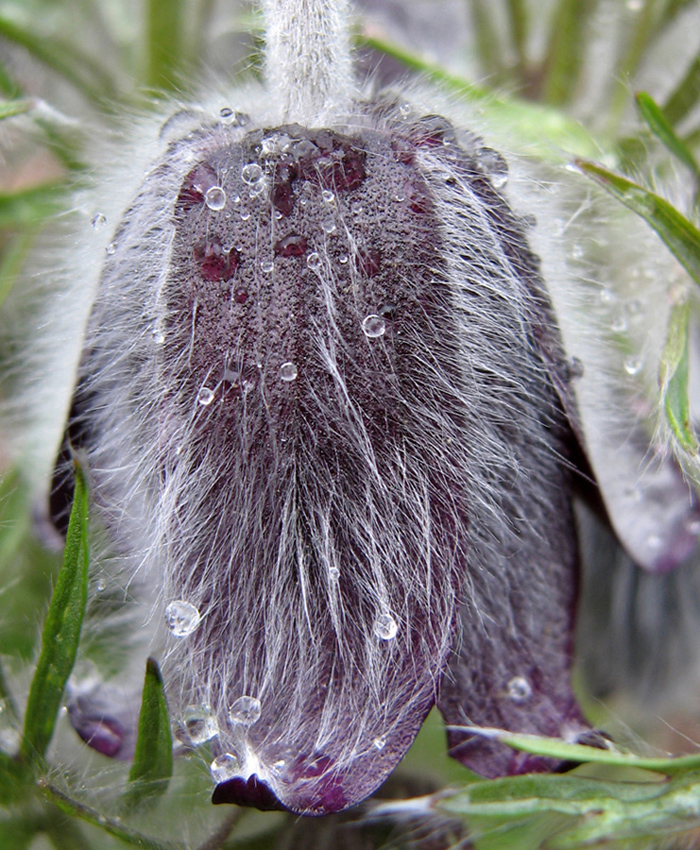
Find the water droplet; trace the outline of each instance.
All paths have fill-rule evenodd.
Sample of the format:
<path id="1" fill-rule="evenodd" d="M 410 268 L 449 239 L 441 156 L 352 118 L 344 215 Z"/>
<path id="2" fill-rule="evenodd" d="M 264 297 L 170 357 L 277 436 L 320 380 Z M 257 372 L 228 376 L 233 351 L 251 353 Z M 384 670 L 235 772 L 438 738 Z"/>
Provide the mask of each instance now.
<path id="1" fill-rule="evenodd" d="M 95 588 L 98 593 L 103 593 L 106 587 L 106 582 L 104 578 L 99 578 L 95 584 Z"/>
<path id="2" fill-rule="evenodd" d="M 630 375 L 637 375 L 641 370 L 643 366 L 643 359 L 637 356 L 628 356 L 624 362 L 624 370 Z"/>
<path id="3" fill-rule="evenodd" d="M 349 259 L 348 255 L 346 254 L 341 254 L 338 259 L 338 262 L 342 265 L 344 265 L 348 263 Z"/>
<path id="4" fill-rule="evenodd" d="M 282 364 L 280 368 L 280 379 L 285 382 L 289 382 L 293 381 L 297 378 L 298 372 L 296 365 L 293 362 L 289 361 Z"/>
<path id="5" fill-rule="evenodd" d="M 237 699 L 232 705 L 229 712 L 229 718 L 232 723 L 237 725 L 250 726 L 254 725 L 261 718 L 261 704 L 260 700 L 252 696 L 244 695 Z"/>
<path id="6" fill-rule="evenodd" d="M 241 177 L 244 182 L 249 185 L 254 185 L 262 178 L 263 174 L 262 168 L 256 163 L 249 163 L 244 165 L 241 172 Z"/>
<path id="7" fill-rule="evenodd" d="M 408 103 L 403 103 L 399 108 L 399 113 L 403 119 L 408 119 L 411 114 L 411 105 Z"/>
<path id="8" fill-rule="evenodd" d="M 211 404 L 215 398 L 215 394 L 213 390 L 204 386 L 200 388 L 197 397 L 197 402 L 203 406 L 207 406 Z"/>
<path id="9" fill-rule="evenodd" d="M 249 220 L 250 216 L 250 212 L 246 209 L 242 209 L 240 213 L 240 219 L 245 222 L 245 221 Z"/>
<path id="10" fill-rule="evenodd" d="M 405 201 L 405 196 L 404 196 L 400 194 L 397 194 L 393 196 L 393 198 L 394 202 L 401 203 Z"/>
<path id="11" fill-rule="evenodd" d="M 271 274 L 274 270 L 275 266 L 273 261 L 261 261 L 260 265 L 262 272 L 266 274 Z"/>
<path id="12" fill-rule="evenodd" d="M 320 255 L 316 252 L 313 252 L 308 255 L 307 260 L 307 267 L 315 271 L 320 268 L 322 263 Z"/>
<path id="13" fill-rule="evenodd" d="M 93 228 L 98 231 L 104 228 L 107 222 L 106 216 L 103 213 L 99 212 L 92 217 L 91 222 Z"/>
<path id="14" fill-rule="evenodd" d="M 205 706 L 199 707 L 191 707 L 186 710 L 184 716 L 184 730 L 189 740 L 192 744 L 199 745 L 215 737 L 219 732 L 217 724 L 209 708 Z"/>
<path id="15" fill-rule="evenodd" d="M 615 294 L 611 290 L 607 288 L 603 288 L 600 292 L 599 297 L 601 304 L 608 305 L 613 304 L 617 300 Z"/>
<path id="16" fill-rule="evenodd" d="M 507 183 L 509 174 L 508 170 L 508 166 L 504 158 L 496 151 L 487 147 L 480 149 L 477 154 L 477 158 L 482 168 L 487 174 L 493 187 L 500 190 Z"/>
<path id="17" fill-rule="evenodd" d="M 223 123 L 229 124 L 235 122 L 235 111 L 228 107 L 222 107 L 219 112 L 220 117 Z"/>
<path id="18" fill-rule="evenodd" d="M 115 246 L 114 242 L 111 242 L 106 248 L 106 253 L 110 256 L 114 254 L 116 249 Z"/>
<path id="19" fill-rule="evenodd" d="M 213 186 L 206 191 L 205 198 L 205 203 L 208 208 L 213 211 L 219 211 L 225 208 L 226 202 L 226 192 L 219 186 Z"/>
<path id="20" fill-rule="evenodd" d="M 627 319 L 624 315 L 620 314 L 614 318 L 610 326 L 612 331 L 618 333 L 623 332 L 627 330 L 628 324 Z"/>
<path id="21" fill-rule="evenodd" d="M 334 581 L 338 580 L 340 575 L 340 571 L 339 568 L 334 566 L 329 569 L 329 576 L 332 581 Z"/>
<path id="22" fill-rule="evenodd" d="M 515 676 L 507 683 L 507 691 L 509 699 L 517 703 L 523 703 L 528 701 L 532 695 L 532 687 L 528 679 L 522 676 Z"/>
<path id="23" fill-rule="evenodd" d="M 249 192 L 249 198 L 254 199 L 258 198 L 265 190 L 267 185 L 267 182 L 263 176 L 262 178 L 257 181 L 251 185 Z"/>
<path id="24" fill-rule="evenodd" d="M 224 782 L 238 775 L 240 769 L 238 759 L 233 755 L 229 753 L 218 756 L 211 762 L 210 769 L 211 774 L 216 783 L 220 783 Z"/>
<path id="25" fill-rule="evenodd" d="M 584 249 L 580 244 L 576 243 L 571 247 L 570 254 L 571 258 L 575 259 L 579 259 L 583 258 L 584 254 Z"/>
<path id="26" fill-rule="evenodd" d="M 382 613 L 377 619 L 374 624 L 374 633 L 376 637 L 386 641 L 392 640 L 396 635 L 398 631 L 398 625 L 392 616 L 387 613 Z"/>
<path id="27" fill-rule="evenodd" d="M 156 325 L 152 330 L 152 335 L 154 343 L 158 345 L 162 345 L 165 341 L 165 336 L 160 326 Z"/>
<path id="28" fill-rule="evenodd" d="M 322 221 L 322 229 L 329 235 L 333 233 L 336 229 L 336 225 L 335 221 L 332 217 L 328 217 Z"/>
<path id="29" fill-rule="evenodd" d="M 197 608 L 189 602 L 182 600 L 177 600 L 169 604 L 166 608 L 165 613 L 166 623 L 172 634 L 176 637 L 185 637 L 192 633 L 197 627 L 201 619 L 201 616 Z"/>
<path id="30" fill-rule="evenodd" d="M 352 214 L 357 216 L 361 215 L 364 209 L 362 202 L 358 198 L 350 202 L 350 210 Z"/>
<path id="31" fill-rule="evenodd" d="M 583 362 L 578 357 L 572 357 L 567 361 L 568 379 L 572 380 L 583 377 L 585 370 Z"/>
<path id="32" fill-rule="evenodd" d="M 363 319 L 362 324 L 363 331 L 368 338 L 378 338 L 385 334 L 386 326 L 385 319 L 375 314 L 370 314 Z"/>
<path id="33" fill-rule="evenodd" d="M 386 735 L 382 735 L 374 738 L 373 743 L 374 747 L 378 750 L 384 749 L 386 742 Z"/>

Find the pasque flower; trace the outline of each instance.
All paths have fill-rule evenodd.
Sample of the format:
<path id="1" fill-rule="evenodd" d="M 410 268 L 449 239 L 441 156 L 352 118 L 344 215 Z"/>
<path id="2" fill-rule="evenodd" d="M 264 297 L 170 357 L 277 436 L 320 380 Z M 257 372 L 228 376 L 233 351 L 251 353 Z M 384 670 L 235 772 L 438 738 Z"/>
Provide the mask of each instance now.
<path id="1" fill-rule="evenodd" d="M 141 131 L 152 134 L 151 160 L 135 179 L 99 183 L 88 195 L 95 206 L 91 247 L 79 256 L 100 281 L 83 299 L 86 326 L 66 441 L 84 458 L 92 496 L 97 569 L 126 591 L 126 601 L 105 620 L 129 628 L 135 670 L 149 653 L 160 657 L 172 716 L 186 746 L 212 741 L 214 800 L 318 815 L 342 810 L 370 796 L 402 758 L 435 703 L 448 723 L 450 754 L 485 777 L 555 768 L 461 727 L 492 727 L 575 739 L 589 729 L 571 689 L 570 672 L 578 560 L 571 496 L 575 443 L 582 435 L 573 388 L 577 371 L 566 357 L 537 256 L 527 242 L 532 222 L 513 210 L 506 194 L 507 162 L 473 132 L 423 106 L 422 94 L 362 96 L 353 88 L 343 2 L 267 1 L 266 84 L 229 92 L 226 103 L 176 112 L 159 130 L 148 120 Z M 69 701 L 69 718 L 83 739 L 106 755 L 129 757 L 136 716 L 101 692 L 75 686 Z M 593 440 L 592 462 L 598 473 L 606 461 Z"/>

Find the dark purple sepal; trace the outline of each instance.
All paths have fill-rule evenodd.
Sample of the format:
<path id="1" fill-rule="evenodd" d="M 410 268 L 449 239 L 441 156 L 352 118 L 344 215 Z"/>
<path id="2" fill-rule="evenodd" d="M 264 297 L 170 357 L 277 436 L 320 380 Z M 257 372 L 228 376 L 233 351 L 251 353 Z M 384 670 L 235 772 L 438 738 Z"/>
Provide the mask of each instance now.
<path id="1" fill-rule="evenodd" d="M 215 788 L 212 797 L 213 805 L 230 804 L 242 806 L 251 806 L 263 811 L 287 811 L 286 807 L 280 802 L 268 784 L 260 780 L 254 773 L 246 779 L 242 777 L 237 777 L 218 784 Z"/>

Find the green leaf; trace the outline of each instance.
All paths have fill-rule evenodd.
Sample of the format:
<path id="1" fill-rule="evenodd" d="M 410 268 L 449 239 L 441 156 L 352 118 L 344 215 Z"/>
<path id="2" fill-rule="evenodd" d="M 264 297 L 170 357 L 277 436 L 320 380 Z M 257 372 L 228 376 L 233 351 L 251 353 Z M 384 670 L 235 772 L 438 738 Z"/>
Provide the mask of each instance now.
<path id="1" fill-rule="evenodd" d="M 169 715 L 163 687 L 163 680 L 157 663 L 154 659 L 148 658 L 138 726 L 138 734 L 133 763 L 129 775 L 129 786 L 126 793 L 126 803 L 130 806 L 161 795 L 166 791 L 173 770 L 172 739 Z"/>
<path id="2" fill-rule="evenodd" d="M 501 44 L 491 16 L 489 3 L 484 0 L 470 0 L 471 15 L 475 33 L 475 45 L 481 67 L 485 76 L 489 78 L 490 83 L 495 87 L 504 79 L 505 69 L 502 57 L 505 51 Z"/>
<path id="3" fill-rule="evenodd" d="M 690 309 L 689 303 L 675 305 L 671 312 L 666 341 L 661 359 L 659 376 L 662 400 L 668 423 L 674 435 L 682 447 L 691 454 L 697 454 L 699 446 L 697 439 L 692 429 L 688 391 L 688 366 L 689 362 L 688 339 L 688 325 Z"/>
<path id="4" fill-rule="evenodd" d="M 30 689 L 25 717 L 24 731 L 20 752 L 25 759 L 42 759 L 51 741 L 65 686 L 75 662 L 86 604 L 89 557 L 88 540 L 88 496 L 84 476 L 80 466 L 75 463 L 75 494 L 67 533 L 62 567 L 57 578 L 42 636 L 42 649 Z"/>
<path id="5" fill-rule="evenodd" d="M 15 228 L 32 227 L 42 222 L 48 217 L 55 214 L 61 209 L 63 192 L 64 187 L 62 183 L 52 182 L 13 192 L 0 192 L 0 228 Z"/>
<path id="6" fill-rule="evenodd" d="M 663 111 L 647 93 L 639 92 L 636 96 L 636 101 L 642 115 L 652 132 L 678 160 L 682 162 L 693 174 L 697 182 L 700 177 L 700 170 L 692 153 L 685 143 L 678 137 Z"/>
<path id="7" fill-rule="evenodd" d="M 145 77 L 146 85 L 154 89 L 168 91 L 182 85 L 182 71 L 187 67 L 187 61 L 184 55 L 184 40 L 183 35 L 185 4 L 180 0 L 170 0 L 166 4 L 160 0 L 149 0 L 145 5 L 146 23 L 145 43 L 148 51 L 146 73 Z"/>
<path id="8" fill-rule="evenodd" d="M 700 771 L 700 753 L 686 756 L 667 758 L 643 757 L 613 749 L 602 749 L 581 744 L 574 744 L 558 739 L 523 733 L 514 733 L 503 729 L 482 727 L 453 727 L 460 730 L 472 732 L 489 739 L 496 740 L 520 751 L 564 761 L 613 765 L 630 768 L 637 768 L 670 776 L 689 770 Z"/>
<path id="9" fill-rule="evenodd" d="M 700 230 L 678 211 L 666 200 L 631 181 L 592 162 L 577 160 L 576 165 L 586 175 L 603 187 L 612 195 L 647 221 L 658 234 L 669 249 L 698 284 L 700 284 Z"/>
<path id="10" fill-rule="evenodd" d="M 543 100 L 552 105 L 562 105 L 568 103 L 574 94 L 578 83 L 583 65 L 584 54 L 589 41 L 585 36 L 588 22 L 597 4 L 597 0 L 559 0 L 558 6 L 552 20 L 552 27 L 545 65 L 546 75 L 543 85 Z"/>
<path id="11" fill-rule="evenodd" d="M 34 108 L 34 101 L 27 99 L 16 99 L 14 100 L 4 100 L 0 101 L 0 120 L 10 117 L 26 113 Z"/>
<path id="12" fill-rule="evenodd" d="M 668 119 L 674 126 L 683 120 L 693 108 L 700 96 L 700 54 L 698 54 L 689 67 L 684 78 L 677 86 L 667 99 L 664 105 L 664 111 Z"/>

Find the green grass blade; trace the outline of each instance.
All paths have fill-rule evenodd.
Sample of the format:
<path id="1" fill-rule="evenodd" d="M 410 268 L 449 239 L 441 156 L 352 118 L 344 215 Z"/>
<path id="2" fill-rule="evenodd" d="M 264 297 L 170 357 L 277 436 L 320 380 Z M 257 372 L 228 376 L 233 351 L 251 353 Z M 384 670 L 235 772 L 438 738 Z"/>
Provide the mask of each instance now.
<path id="1" fill-rule="evenodd" d="M 574 744 L 558 739 L 523 733 L 514 733 L 503 729 L 475 727 L 454 727 L 458 729 L 473 732 L 486 738 L 499 741 L 519 751 L 569 762 L 603 764 L 631 768 L 637 768 L 670 776 L 687 771 L 700 771 L 700 753 L 691 755 L 676 757 L 644 757 L 611 749 L 602 749 L 581 744 Z"/>
<path id="2" fill-rule="evenodd" d="M 183 77 L 181 73 L 188 65 L 184 53 L 184 42 L 183 33 L 185 4 L 180 0 L 170 0 L 166 4 L 160 0 L 148 0 L 145 7 L 146 21 L 145 43 L 147 50 L 147 64 L 145 72 L 145 83 L 149 88 L 165 91 L 172 90 L 182 85 Z"/>
<path id="3" fill-rule="evenodd" d="M 699 448 L 697 439 L 692 429 L 688 391 L 689 352 L 688 347 L 688 325 L 690 310 L 689 302 L 675 306 L 671 312 L 666 341 L 660 365 L 660 376 L 661 396 L 669 426 L 681 446 L 690 454 L 697 454 Z"/>
<path id="4" fill-rule="evenodd" d="M 570 101 L 575 91 L 583 65 L 584 52 L 587 44 L 585 34 L 588 21 L 595 8 L 597 0 L 560 0 L 552 19 L 553 23 L 545 63 L 546 77 L 542 86 L 543 98 L 550 105 L 563 105 Z"/>
<path id="5" fill-rule="evenodd" d="M 0 101 L 0 120 L 29 112 L 30 110 L 34 108 L 34 102 L 29 99 L 17 99 Z"/>
<path id="6" fill-rule="evenodd" d="M 700 285 L 700 230 L 664 199 L 633 182 L 595 163 L 577 160 L 576 165 L 582 172 L 600 185 L 621 202 L 647 221 L 695 281 Z"/>
<path id="7" fill-rule="evenodd" d="M 20 752 L 25 759 L 43 758 L 51 741 L 65 686 L 76 658 L 87 598 L 87 585 L 89 558 L 88 541 L 88 493 L 81 467 L 75 464 L 75 495 L 68 528 L 62 567 L 57 578 L 42 636 L 42 649 L 30 689 L 26 712 L 23 737 Z"/>
<path id="8" fill-rule="evenodd" d="M 700 53 L 689 67 L 684 77 L 667 99 L 663 107 L 668 120 L 675 126 L 687 116 L 697 102 L 700 95 Z"/>
<path id="9" fill-rule="evenodd" d="M 32 227 L 42 222 L 48 217 L 57 213 L 62 208 L 63 183 L 53 182 L 11 192 L 0 192 L 0 228 L 13 229 Z"/>
<path id="10" fill-rule="evenodd" d="M 505 76 L 505 69 L 502 59 L 504 51 L 503 46 L 500 41 L 489 10 L 489 4 L 484 0 L 470 0 L 471 17 L 475 35 L 475 47 L 478 57 L 480 66 L 484 76 L 489 78 L 489 83 L 494 86 L 502 83 Z"/>
<path id="11" fill-rule="evenodd" d="M 527 67 L 528 12 L 524 0 L 506 0 L 506 4 L 511 38 L 518 60 L 520 70 L 523 77 Z"/>
<path id="12" fill-rule="evenodd" d="M 692 153 L 685 143 L 678 137 L 663 111 L 647 93 L 639 92 L 636 96 L 636 101 L 641 114 L 652 132 L 664 145 L 669 151 L 674 156 L 692 172 L 697 182 L 700 175 L 700 169 Z"/>
<path id="13" fill-rule="evenodd" d="M 155 660 L 149 658 L 147 662 L 134 759 L 129 775 L 129 786 L 125 796 L 127 805 L 131 806 L 160 795 L 166 791 L 173 770 L 172 737 L 168 710 L 164 693 L 162 676 Z"/>

